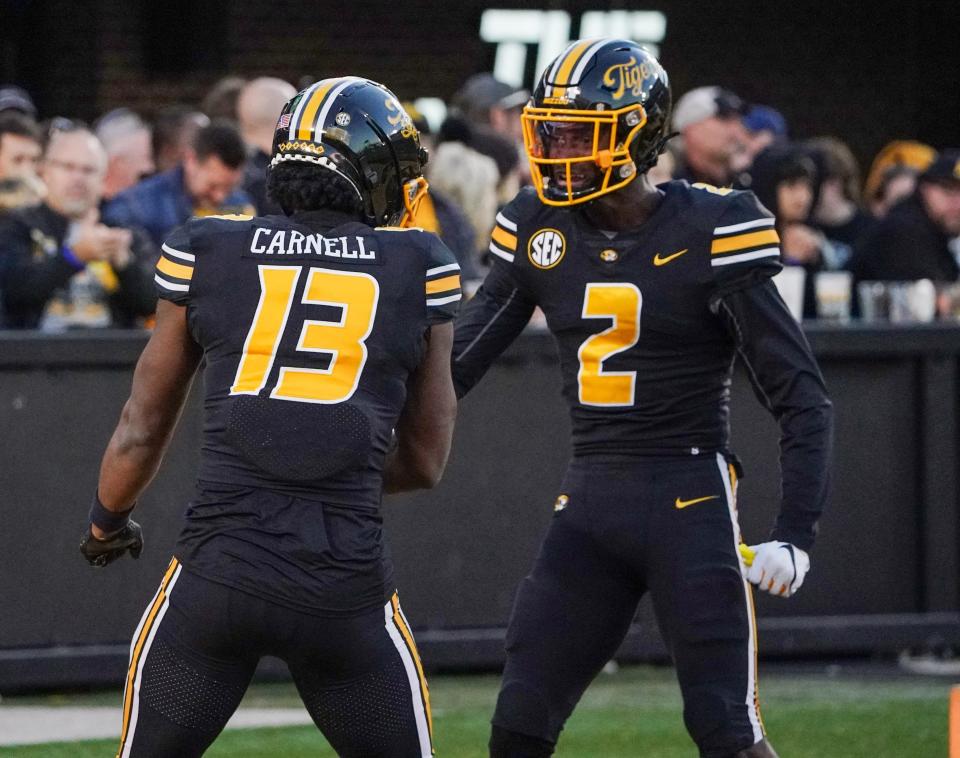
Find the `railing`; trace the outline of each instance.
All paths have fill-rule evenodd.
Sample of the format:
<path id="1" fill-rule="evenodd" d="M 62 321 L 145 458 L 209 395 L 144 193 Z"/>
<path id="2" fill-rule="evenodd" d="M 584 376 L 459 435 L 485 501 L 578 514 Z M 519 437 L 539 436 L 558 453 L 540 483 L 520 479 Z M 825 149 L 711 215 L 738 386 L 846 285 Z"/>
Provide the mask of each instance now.
<path id="1" fill-rule="evenodd" d="M 805 328 L 829 385 L 836 411 L 836 456 L 833 492 L 803 591 L 790 600 L 759 598 L 762 649 L 773 654 L 859 653 L 939 641 L 960 644 L 960 424 L 960 326 L 834 327 L 812 323 Z M 86 567 L 77 549 L 102 452 L 129 391 L 132 369 L 147 337 L 142 333 L 110 332 L 49 336 L 0 332 L 0 511 L 4 537 L 0 560 L 0 690 L 120 681 L 129 637 L 160 579 L 180 526 L 180 514 L 191 495 L 201 425 L 199 391 L 195 388 L 163 468 L 137 508 L 147 541 L 141 561 L 125 560 L 101 572 Z M 567 456 L 568 424 L 551 337 L 529 332 L 513 346 L 461 406 L 453 452 L 443 483 L 428 493 L 387 498 L 383 505 L 401 596 L 429 664 L 451 667 L 492 666 L 502 661 L 502 635 L 517 584 L 529 568 L 550 514 Z M 778 498 L 778 428 L 753 397 L 744 376 L 736 377 L 732 402 L 733 441 L 747 471 L 739 493 L 741 522 L 746 539 L 763 540 L 774 517 Z M 626 659 L 663 656 L 647 606 L 642 604 L 637 623 L 620 654 Z"/>

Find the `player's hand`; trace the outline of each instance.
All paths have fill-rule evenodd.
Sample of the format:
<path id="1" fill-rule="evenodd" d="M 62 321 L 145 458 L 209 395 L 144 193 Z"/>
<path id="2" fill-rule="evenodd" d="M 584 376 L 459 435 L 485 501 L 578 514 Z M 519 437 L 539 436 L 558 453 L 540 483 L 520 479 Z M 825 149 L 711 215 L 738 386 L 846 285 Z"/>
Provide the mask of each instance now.
<path id="1" fill-rule="evenodd" d="M 139 524 L 130 519 L 123 528 L 103 539 L 94 536 L 89 526 L 80 543 L 80 551 L 92 567 L 103 567 L 123 556 L 128 550 L 133 559 L 138 559 L 143 548 L 142 530 Z"/>
<path id="2" fill-rule="evenodd" d="M 745 579 L 771 594 L 789 598 L 799 590 L 810 567 L 809 556 L 805 551 L 789 543 L 774 541 L 751 546 L 742 546 L 741 550 L 747 570 Z"/>

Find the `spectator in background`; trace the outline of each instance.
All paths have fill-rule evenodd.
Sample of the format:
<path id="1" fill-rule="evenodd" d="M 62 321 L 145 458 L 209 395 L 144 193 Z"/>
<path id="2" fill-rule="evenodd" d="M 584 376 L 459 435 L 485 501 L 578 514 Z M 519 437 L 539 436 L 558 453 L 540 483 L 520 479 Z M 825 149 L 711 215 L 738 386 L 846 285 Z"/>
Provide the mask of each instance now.
<path id="1" fill-rule="evenodd" d="M 210 119 L 203 113 L 184 105 L 171 105 L 162 109 L 154 121 L 153 138 L 153 155 L 156 172 L 165 172 L 181 164 L 189 151 L 198 131 L 209 125 Z"/>
<path id="2" fill-rule="evenodd" d="M 873 224 L 873 218 L 860 207 L 860 173 L 855 157 L 847 145 L 838 139 L 831 137 L 823 137 L 807 141 L 805 145 L 817 168 L 818 183 L 811 220 L 814 227 L 820 230 L 833 245 L 836 256 L 835 265 L 843 267 L 850 261 L 855 244 Z"/>
<path id="3" fill-rule="evenodd" d="M 674 130 L 679 133 L 679 162 L 673 178 L 686 180 L 692 184 L 702 182 L 723 187 L 731 185 L 738 167 L 737 156 L 743 152 L 746 139 L 745 132 L 741 119 L 746 107 L 742 100 L 732 92 L 715 86 L 697 88 L 688 92 L 679 99 L 674 107 L 672 121 Z"/>
<path id="4" fill-rule="evenodd" d="M 896 205 L 858 244 L 851 269 L 858 280 L 911 280 L 956 281 L 960 275 L 957 259 L 950 248 L 950 241 L 960 235 L 960 150 L 948 150 L 939 155 L 919 177 L 917 189 L 910 197 Z"/>
<path id="5" fill-rule="evenodd" d="M 524 154 L 521 119 L 522 108 L 530 100 L 530 93 L 525 89 L 508 84 L 497 79 L 491 73 L 485 72 L 470 76 L 451 101 L 452 115 L 462 117 L 471 128 L 479 126 L 487 128 L 505 138 L 513 145 L 518 157 L 518 171 L 519 181 L 523 184 L 529 183 L 528 167 L 526 161 L 519 161 L 519 157 Z"/>
<path id="6" fill-rule="evenodd" d="M 16 111 L 9 110 L 0 114 L 0 211 L 8 210 L 34 204 L 40 201 L 44 193 L 44 189 L 37 172 L 41 149 L 39 128 L 30 118 Z"/>
<path id="7" fill-rule="evenodd" d="M 246 148 L 236 126 L 221 120 L 197 131 L 193 145 L 180 165 L 145 180 L 116 196 L 105 208 L 104 215 L 108 222 L 119 226 L 144 228 L 158 248 L 169 231 L 193 217 L 218 214 L 254 214 L 255 210 L 246 194 L 238 189 L 246 159 Z"/>
<path id="8" fill-rule="evenodd" d="M 864 188 L 864 194 L 871 214 L 876 218 L 883 218 L 893 205 L 912 194 L 916 187 L 916 178 L 931 165 L 937 154 L 931 146 L 919 142 L 906 140 L 896 140 L 885 145 L 874 159 L 867 177 Z"/>
<path id="9" fill-rule="evenodd" d="M 490 73 L 478 73 L 468 79 L 454 97 L 451 103 L 452 109 L 460 114 L 472 125 L 484 125 L 505 137 L 516 145 L 522 146 L 522 131 L 520 116 L 523 107 L 530 98 L 530 93 L 526 90 L 498 80 Z"/>
<path id="10" fill-rule="evenodd" d="M 822 270 L 839 268 L 841 263 L 833 247 L 821 232 L 807 224 L 813 206 L 816 168 L 812 159 L 798 145 L 782 144 L 767 148 L 756 157 L 750 172 L 752 190 L 763 205 L 775 215 L 777 231 L 780 237 L 781 261 L 786 265 L 802 267 L 806 272 L 803 314 L 804 318 L 816 318 L 816 305 L 813 275 Z"/>
<path id="11" fill-rule="evenodd" d="M 500 177 L 494 159 L 481 154 L 459 141 L 449 141 L 439 144 L 427 165 L 430 184 L 454 202 L 464 214 L 470 225 L 472 244 L 462 260 L 459 251 L 454 250 L 461 267 L 461 278 L 474 279 L 481 277 L 481 260 L 485 255 L 487 240 L 497 213 L 497 185 Z"/>
<path id="12" fill-rule="evenodd" d="M 237 76 L 226 76 L 217 81 L 205 96 L 201 104 L 201 110 L 211 120 L 228 120 L 236 123 L 238 119 L 238 99 L 247 82 L 244 78 Z"/>
<path id="13" fill-rule="evenodd" d="M 521 186 L 520 179 L 520 162 L 516 147 L 511 141 L 500 134 L 486 127 L 479 126 L 474 128 L 468 146 L 479 153 L 492 159 L 495 163 L 498 171 L 497 194 L 497 207 L 501 207 L 514 198 Z"/>
<path id="14" fill-rule="evenodd" d="M 741 189 L 749 189 L 750 175 L 749 171 L 757 155 L 765 149 L 776 144 L 783 144 L 787 141 L 788 133 L 786 121 L 780 112 L 770 107 L 761 105 L 752 105 L 742 119 L 744 141 L 741 150 L 734 155 L 732 166 L 737 176 L 735 186 Z"/>
<path id="15" fill-rule="evenodd" d="M 884 171 L 870 201 L 869 208 L 870 213 L 874 219 L 882 219 L 894 205 L 913 194 L 916 188 L 919 172 L 915 169 L 905 165 L 893 165 Z"/>
<path id="16" fill-rule="evenodd" d="M 469 220 L 463 210 L 437 186 L 429 185 L 429 191 L 417 207 L 414 225 L 439 236 L 444 243 L 455 255 L 461 267 L 461 280 L 467 283 L 471 278 L 479 279 L 479 273 L 470 267 L 475 267 L 475 234 Z M 404 102 L 403 106 L 420 134 L 421 144 L 428 152 L 429 159 L 425 167 L 425 176 L 429 179 L 431 164 L 436 158 L 435 141 L 428 122 L 422 113 L 410 103 Z"/>
<path id="17" fill-rule="evenodd" d="M 149 125 L 130 109 L 120 108 L 109 112 L 100 118 L 94 125 L 94 131 L 106 151 L 108 159 L 103 195 L 105 202 L 113 199 L 116 195 L 134 185 L 154 172 L 151 132 Z"/>
<path id="18" fill-rule="evenodd" d="M 272 144 L 280 113 L 286 103 L 296 95 L 294 87 L 284 80 L 268 77 L 261 77 L 248 82 L 241 92 L 237 104 L 238 122 L 242 136 L 248 148 L 248 160 L 245 167 L 242 188 L 251 198 L 259 215 L 282 214 L 283 210 L 266 195 L 266 170 L 271 160 Z"/>
<path id="19" fill-rule="evenodd" d="M 66 131 L 55 131 L 49 140 L 41 166 L 41 175 L 48 191 L 43 205 L 13 211 L 0 218 L 0 276 L 5 326 L 9 328 L 31 328 L 58 329 L 74 326 L 131 326 L 154 311 L 156 298 L 152 281 L 152 267 L 156 259 L 148 242 L 125 229 L 110 228 L 97 220 L 107 161 L 105 152 L 94 135 L 82 127 Z"/>
<path id="20" fill-rule="evenodd" d="M 0 114 L 0 179 L 19 178 L 25 176 L 36 176 L 41 153 L 41 137 L 39 128 L 31 119 L 17 112 L 9 111 Z"/>
<path id="21" fill-rule="evenodd" d="M 15 85 L 4 84 L 0 86 L 0 114 L 8 112 L 15 112 L 27 117 L 34 122 L 37 116 L 37 110 L 29 94 L 23 89 Z"/>

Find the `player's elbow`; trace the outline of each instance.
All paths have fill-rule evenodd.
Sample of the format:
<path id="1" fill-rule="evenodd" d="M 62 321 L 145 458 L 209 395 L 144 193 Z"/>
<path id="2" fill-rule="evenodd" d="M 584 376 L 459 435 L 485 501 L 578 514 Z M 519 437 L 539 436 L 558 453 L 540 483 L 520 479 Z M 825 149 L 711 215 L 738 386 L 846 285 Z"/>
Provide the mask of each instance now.
<path id="1" fill-rule="evenodd" d="M 411 478 L 417 489 L 432 489 L 439 483 L 444 472 L 450 448 L 449 444 L 432 444 L 428 449 L 421 448 L 412 458 L 409 470 Z"/>
<path id="2" fill-rule="evenodd" d="M 162 446 L 166 438 L 168 426 L 165 422 L 164 415 L 151 408 L 143 406 L 132 399 L 127 401 L 123 409 L 115 440 L 121 452 L 128 452 L 137 449 L 149 449 Z"/>

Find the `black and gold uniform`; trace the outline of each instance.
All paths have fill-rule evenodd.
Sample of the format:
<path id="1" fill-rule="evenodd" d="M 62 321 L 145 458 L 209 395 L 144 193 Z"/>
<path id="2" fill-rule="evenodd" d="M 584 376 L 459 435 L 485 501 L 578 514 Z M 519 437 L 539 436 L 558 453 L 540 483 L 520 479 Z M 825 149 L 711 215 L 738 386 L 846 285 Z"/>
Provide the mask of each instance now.
<path id="1" fill-rule="evenodd" d="M 164 243 L 155 278 L 160 297 L 186 306 L 189 330 L 205 351 L 205 415 L 198 475 L 199 491 L 186 513 L 186 524 L 175 553 L 190 571 L 226 585 L 309 612 L 346 615 L 382 606 L 392 591 L 392 569 L 381 538 L 380 504 L 384 461 L 395 423 L 405 402 L 407 377 L 420 361 L 425 328 L 453 317 L 459 300 L 459 269 L 451 253 L 434 235 L 414 229 L 373 229 L 338 212 L 314 211 L 285 216 L 196 219 L 176 231 Z M 234 507 L 221 507 L 227 497 Z"/>
<path id="2" fill-rule="evenodd" d="M 336 120 L 340 133 L 354 118 L 353 149 L 363 137 L 392 141 L 377 181 L 396 180 L 393 193 L 382 189 L 363 215 L 321 209 L 268 217 L 228 216 L 194 219 L 167 237 L 154 275 L 159 296 L 185 308 L 188 330 L 204 354 L 204 424 L 196 495 L 189 505 L 173 561 L 134 638 L 125 698 L 121 756 L 200 756 L 233 713 L 263 654 L 286 660 L 309 713 L 340 756 L 422 756 L 432 754 L 429 694 L 411 632 L 398 602 L 379 515 L 385 460 L 407 393 L 407 380 L 421 360 L 429 327 L 454 319 L 460 300 L 459 265 L 438 238 L 421 230 L 374 225 L 400 216 L 408 178 L 419 188 L 419 141 L 389 90 L 366 80 L 345 78 L 320 82 L 294 98 L 281 115 L 276 164 L 316 156 L 339 161 L 316 169 L 317 183 L 327 170 L 345 174 L 348 145 L 320 137 L 320 127 Z M 391 161 L 411 147 L 416 177 L 405 177 Z M 308 136 L 291 147 L 287 129 L 306 129 Z"/>
<path id="3" fill-rule="evenodd" d="M 823 382 L 805 339 L 769 279 L 780 270 L 778 238 L 773 219 L 752 194 L 675 181 L 650 190 L 652 210 L 643 223 L 618 233 L 598 228 L 580 204 L 617 190 L 649 166 L 661 148 L 670 96 L 660 64 L 632 42 L 589 40 L 573 43 L 547 70 L 523 119 L 534 182 L 500 212 L 490 241 L 493 269 L 457 321 L 452 367 L 458 396 L 466 394 L 540 307 L 556 342 L 572 427 L 572 458 L 555 503 L 555 516 L 532 570 L 519 588 L 507 635 L 507 662 L 493 723 L 492 756 L 548 755 L 583 691 L 622 642 L 642 595 L 650 591 L 659 625 L 677 667 L 687 728 L 705 757 L 726 758 L 764 741 L 756 690 L 756 643 L 751 588 L 742 576 L 735 495 L 738 465 L 728 448 L 728 404 L 733 361 L 740 355 L 760 400 L 777 416 L 782 428 L 783 501 L 773 538 L 809 549 L 826 496 L 831 419 Z M 569 159 L 549 149 L 570 139 L 562 130 L 586 124 L 587 158 Z M 623 142 L 624 129 L 641 138 Z M 644 124 L 656 127 L 644 138 Z M 636 98 L 623 95 L 631 85 Z"/>

